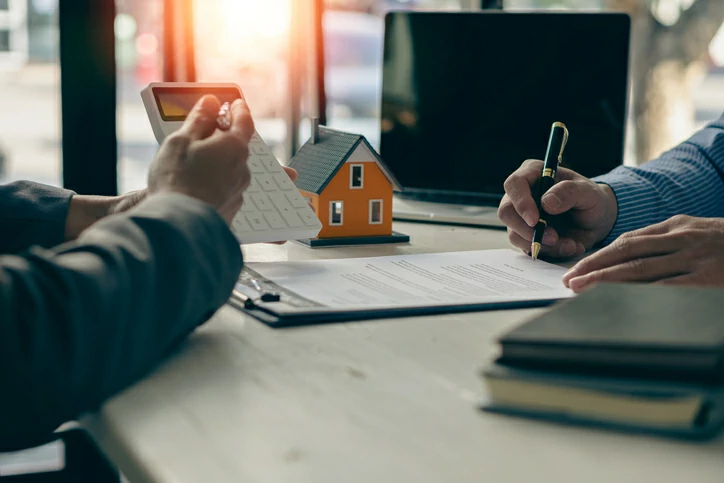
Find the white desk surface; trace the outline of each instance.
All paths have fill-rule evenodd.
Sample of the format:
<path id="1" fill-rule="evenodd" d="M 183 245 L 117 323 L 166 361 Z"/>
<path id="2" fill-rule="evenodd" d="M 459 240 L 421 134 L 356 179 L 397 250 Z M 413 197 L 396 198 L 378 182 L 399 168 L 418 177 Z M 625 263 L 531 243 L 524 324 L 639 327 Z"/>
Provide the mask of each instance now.
<path id="1" fill-rule="evenodd" d="M 531 309 L 370 321 L 274 330 L 226 306 L 154 373 L 108 402 L 100 411 L 83 422 L 131 482 L 418 482 L 639 482 L 724 482 L 724 438 L 704 444 L 551 424 L 483 413 L 476 408 L 484 391 L 476 372 L 496 351 L 494 339 L 500 333 L 544 309 Z M 282 246 L 259 245 L 244 248 L 249 261 L 371 256 L 508 247 L 505 231 L 400 223 L 394 228 L 412 236 L 411 245 L 312 250 L 293 243 Z"/>

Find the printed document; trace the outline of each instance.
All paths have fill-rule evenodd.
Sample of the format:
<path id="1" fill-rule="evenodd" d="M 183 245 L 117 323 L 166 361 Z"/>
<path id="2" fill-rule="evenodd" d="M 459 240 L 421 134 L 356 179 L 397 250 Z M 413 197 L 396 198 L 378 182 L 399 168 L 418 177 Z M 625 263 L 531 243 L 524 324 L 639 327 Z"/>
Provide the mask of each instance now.
<path id="1" fill-rule="evenodd" d="M 308 308 L 321 307 L 336 309 L 360 309 L 479 304 L 560 299 L 574 296 L 572 292 L 564 286 L 561 279 L 567 269 L 539 260 L 534 261 L 523 253 L 507 249 L 444 253 L 420 254 L 352 259 L 248 263 L 236 289 L 251 297 L 255 295 L 247 282 L 253 277 L 267 289 L 282 292 L 282 304 Z"/>

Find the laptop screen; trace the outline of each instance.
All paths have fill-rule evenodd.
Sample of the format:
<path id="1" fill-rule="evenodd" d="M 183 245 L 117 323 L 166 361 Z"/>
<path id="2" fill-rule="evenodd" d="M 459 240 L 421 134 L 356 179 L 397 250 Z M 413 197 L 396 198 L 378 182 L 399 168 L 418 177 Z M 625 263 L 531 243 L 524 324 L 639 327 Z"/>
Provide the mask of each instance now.
<path id="1" fill-rule="evenodd" d="M 604 13 L 451 13 L 392 12 L 386 18 L 384 49 L 380 153 L 407 192 L 421 193 L 473 194 L 480 197 L 499 198 L 504 193 L 503 181 L 528 158 L 543 159 L 552 123 L 559 121 L 567 125 L 570 135 L 562 164 L 588 177 L 605 173 L 623 162 L 627 101 L 630 21 L 626 14 Z"/>

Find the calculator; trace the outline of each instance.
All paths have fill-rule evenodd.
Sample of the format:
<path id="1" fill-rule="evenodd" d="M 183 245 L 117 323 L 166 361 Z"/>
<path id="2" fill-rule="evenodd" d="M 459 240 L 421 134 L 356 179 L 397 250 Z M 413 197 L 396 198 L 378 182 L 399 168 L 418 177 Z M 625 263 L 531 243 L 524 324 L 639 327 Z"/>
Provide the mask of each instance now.
<path id="1" fill-rule="evenodd" d="M 244 193 L 244 203 L 232 222 L 232 231 L 241 244 L 315 238 L 323 226 L 307 202 L 300 193 L 262 138 L 255 132 L 250 140 L 248 164 L 252 176 L 250 185 Z M 196 83 L 161 82 L 150 84 L 142 90 L 141 96 L 155 136 L 159 144 L 169 135 L 180 128 L 191 109 L 203 95 L 212 94 L 218 98 L 222 105 L 243 97 L 240 87 L 234 83 Z"/>

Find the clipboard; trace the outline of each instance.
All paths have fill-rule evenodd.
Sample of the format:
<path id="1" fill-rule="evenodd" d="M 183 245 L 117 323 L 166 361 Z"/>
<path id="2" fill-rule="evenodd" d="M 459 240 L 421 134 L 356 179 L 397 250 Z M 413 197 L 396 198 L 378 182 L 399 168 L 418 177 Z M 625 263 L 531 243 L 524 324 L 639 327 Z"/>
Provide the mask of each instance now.
<path id="1" fill-rule="evenodd" d="M 308 298 L 269 278 L 253 268 L 244 266 L 228 304 L 274 328 L 326 323 L 440 314 L 479 311 L 539 307 L 549 305 L 565 297 L 561 296 L 533 297 L 522 299 L 511 296 L 510 300 L 478 301 L 471 303 L 461 303 L 457 301 L 429 303 L 417 303 L 395 306 L 370 304 L 363 306 L 348 307 L 330 306 Z M 408 255 L 397 257 L 382 257 L 366 259 L 357 259 L 358 263 L 384 263 L 386 258 L 409 261 L 426 255 Z M 265 297 L 266 294 L 274 294 L 274 297 Z M 536 262 L 538 267 L 545 262 Z M 331 261 L 318 261 L 314 263 L 322 263 Z"/>

